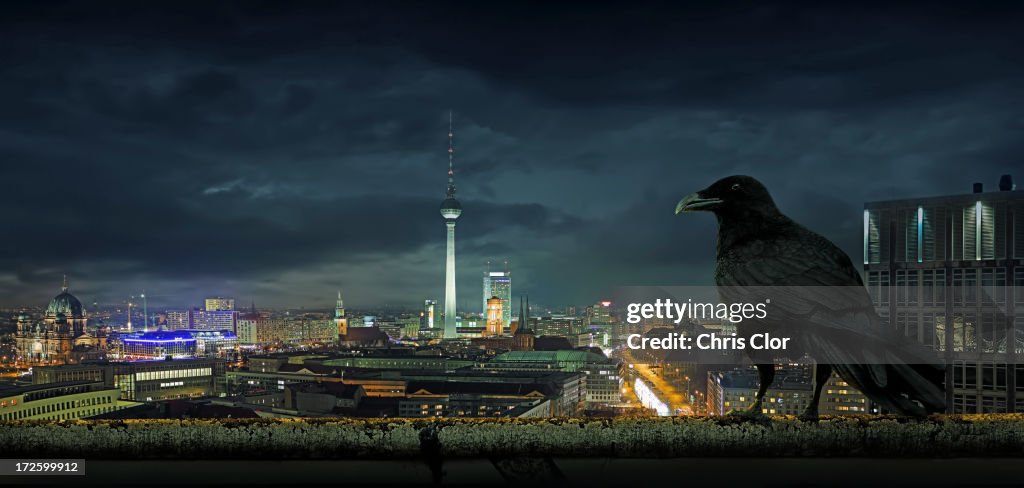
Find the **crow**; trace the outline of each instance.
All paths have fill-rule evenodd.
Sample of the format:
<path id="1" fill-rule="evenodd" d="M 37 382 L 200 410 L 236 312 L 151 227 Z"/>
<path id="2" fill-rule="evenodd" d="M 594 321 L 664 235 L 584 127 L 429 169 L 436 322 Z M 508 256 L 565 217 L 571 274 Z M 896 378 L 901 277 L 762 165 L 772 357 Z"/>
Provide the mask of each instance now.
<path id="1" fill-rule="evenodd" d="M 676 206 L 675 213 L 702 211 L 713 212 L 718 222 L 715 280 L 722 303 L 749 303 L 770 300 L 765 319 L 744 320 L 737 324 L 738 336 L 745 337 L 760 333 L 792 337 L 795 347 L 785 352 L 795 360 L 806 354 L 815 361 L 815 383 L 811 403 L 800 417 L 813 420 L 818 418 L 818 404 L 823 387 L 834 370 L 841 378 L 886 410 L 905 415 L 922 416 L 945 410 L 944 382 L 945 368 L 934 353 L 885 325 L 876 312 L 859 273 L 845 253 L 826 238 L 805 228 L 780 212 L 765 186 L 752 177 L 737 175 L 723 178 L 705 189 L 684 197 Z M 762 416 L 763 398 L 775 375 L 774 361 L 767 353 L 747 349 L 747 354 L 758 369 L 759 386 L 754 403 L 741 415 Z"/>

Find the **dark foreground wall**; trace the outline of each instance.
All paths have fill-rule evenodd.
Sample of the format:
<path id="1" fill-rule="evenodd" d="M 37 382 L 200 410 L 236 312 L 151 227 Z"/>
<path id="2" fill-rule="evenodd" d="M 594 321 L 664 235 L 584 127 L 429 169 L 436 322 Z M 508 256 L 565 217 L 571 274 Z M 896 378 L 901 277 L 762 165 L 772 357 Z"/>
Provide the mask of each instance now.
<path id="1" fill-rule="evenodd" d="M 591 420 L 583 419 L 427 420 L 377 419 L 217 420 L 37 421 L 0 423 L 0 446 L 4 446 L 4 457 L 116 459 L 165 459 L 188 458 L 219 459 L 428 459 L 529 457 L 624 458 L 814 456 L 901 457 L 964 457 L 985 456 L 1024 457 L 1024 414 L 938 416 L 923 420 L 888 417 L 831 418 L 814 423 L 779 417 L 766 424 L 729 418 L 674 418 Z"/>

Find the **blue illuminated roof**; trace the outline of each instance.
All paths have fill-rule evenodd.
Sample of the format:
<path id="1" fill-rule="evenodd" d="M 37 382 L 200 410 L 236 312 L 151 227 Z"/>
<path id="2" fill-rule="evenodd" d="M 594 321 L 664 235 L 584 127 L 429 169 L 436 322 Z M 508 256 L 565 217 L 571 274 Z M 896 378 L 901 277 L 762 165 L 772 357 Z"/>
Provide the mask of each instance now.
<path id="1" fill-rule="evenodd" d="M 157 331 L 133 334 L 122 339 L 127 342 L 183 342 L 196 341 L 191 332 L 183 330 L 177 330 L 175 331 Z"/>

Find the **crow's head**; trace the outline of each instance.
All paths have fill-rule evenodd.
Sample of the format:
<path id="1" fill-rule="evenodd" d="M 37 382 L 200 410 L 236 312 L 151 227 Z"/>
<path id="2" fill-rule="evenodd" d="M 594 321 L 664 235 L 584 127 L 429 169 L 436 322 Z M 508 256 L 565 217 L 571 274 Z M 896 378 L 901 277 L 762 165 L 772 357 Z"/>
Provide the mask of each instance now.
<path id="1" fill-rule="evenodd" d="M 735 175 L 720 179 L 705 189 L 691 194 L 683 198 L 676 206 L 675 213 L 698 211 L 710 211 L 721 217 L 736 216 L 748 214 L 769 214 L 778 212 L 777 208 L 767 189 L 758 181 L 751 176 Z"/>

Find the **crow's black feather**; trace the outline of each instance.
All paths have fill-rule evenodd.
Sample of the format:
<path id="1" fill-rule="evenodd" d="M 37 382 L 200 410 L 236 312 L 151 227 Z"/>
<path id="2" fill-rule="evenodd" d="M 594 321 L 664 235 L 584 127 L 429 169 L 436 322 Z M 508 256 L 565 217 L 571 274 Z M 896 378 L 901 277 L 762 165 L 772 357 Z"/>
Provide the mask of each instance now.
<path id="1" fill-rule="evenodd" d="M 715 278 L 723 303 L 756 303 L 770 298 L 769 314 L 764 320 L 744 321 L 737 327 L 741 336 L 769 332 L 794 338 L 796 354 L 807 353 L 819 363 L 829 365 L 846 381 L 883 407 L 899 413 L 921 415 L 944 410 L 945 398 L 941 386 L 945 376 L 944 368 L 932 352 L 885 326 L 876 313 L 859 273 L 845 253 L 826 238 L 807 229 L 780 213 L 763 184 L 748 176 L 732 176 L 721 180 L 681 201 L 676 212 L 695 210 L 712 211 L 719 220 L 719 228 Z M 754 358 L 759 368 L 772 367 L 770 360 Z M 809 409 L 816 416 L 817 406 Z"/>

